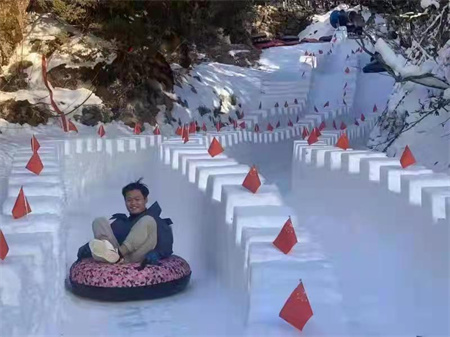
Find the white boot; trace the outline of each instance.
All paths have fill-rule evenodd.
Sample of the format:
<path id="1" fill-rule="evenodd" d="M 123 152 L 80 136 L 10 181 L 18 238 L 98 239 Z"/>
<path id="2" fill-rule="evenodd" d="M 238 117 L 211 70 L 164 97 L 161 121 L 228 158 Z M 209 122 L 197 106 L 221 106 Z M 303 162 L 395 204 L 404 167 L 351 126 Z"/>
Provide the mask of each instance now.
<path id="1" fill-rule="evenodd" d="M 113 264 L 119 261 L 120 257 L 117 250 L 112 245 L 108 240 L 102 240 L 94 239 L 89 242 L 89 246 L 93 257 L 96 261 L 109 263 Z"/>

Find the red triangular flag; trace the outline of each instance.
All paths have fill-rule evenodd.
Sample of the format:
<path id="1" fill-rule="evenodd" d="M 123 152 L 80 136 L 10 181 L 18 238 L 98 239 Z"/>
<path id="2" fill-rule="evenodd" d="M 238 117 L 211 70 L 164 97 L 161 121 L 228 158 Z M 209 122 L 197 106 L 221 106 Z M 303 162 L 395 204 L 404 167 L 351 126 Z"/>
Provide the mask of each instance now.
<path id="1" fill-rule="evenodd" d="M 279 314 L 279 317 L 301 331 L 310 318 L 313 316 L 313 312 L 305 290 L 301 280 L 300 283 L 293 292 L 292 292 Z"/>
<path id="2" fill-rule="evenodd" d="M 417 162 L 416 161 L 409 147 L 410 146 L 406 146 L 402 155 L 400 161 L 402 168 L 406 168 L 411 165 L 412 165 Z"/>
<path id="3" fill-rule="evenodd" d="M 336 36 L 335 39 L 334 37 L 332 41 L 334 44 L 337 40 Z"/>
<path id="4" fill-rule="evenodd" d="M 253 165 L 243 182 L 242 186 L 246 188 L 250 191 L 254 193 L 256 193 L 260 186 L 261 186 L 261 183 L 256 167 L 254 166 Z"/>
<path id="5" fill-rule="evenodd" d="M 345 130 L 347 127 L 345 123 L 343 122 L 341 122 L 340 128 L 341 130 Z"/>
<path id="6" fill-rule="evenodd" d="M 184 141 L 184 143 L 187 143 L 189 140 L 189 130 L 187 124 L 183 129 L 183 135 L 182 137 Z"/>
<path id="7" fill-rule="evenodd" d="M 280 107 L 279 106 L 278 102 L 276 102 L 275 107 L 276 108 Z"/>
<path id="8" fill-rule="evenodd" d="M 309 132 L 307 128 L 305 127 L 303 127 L 302 136 L 303 140 L 304 139 L 309 135 Z"/>
<path id="9" fill-rule="evenodd" d="M 329 107 L 329 101 L 327 101 L 324 105 L 324 107 Z"/>
<path id="10" fill-rule="evenodd" d="M 378 110 L 376 103 L 373 108 L 373 112 L 377 112 Z"/>
<path id="11" fill-rule="evenodd" d="M 68 123 L 69 125 L 69 131 L 74 131 L 78 133 L 78 130 L 74 123 L 69 119 Z"/>
<path id="12" fill-rule="evenodd" d="M 361 121 L 365 121 L 365 117 L 364 114 L 361 114 Z"/>
<path id="13" fill-rule="evenodd" d="M 195 133 L 196 131 L 196 123 L 193 121 L 192 121 L 189 126 L 189 133 Z"/>
<path id="14" fill-rule="evenodd" d="M 349 147 L 349 140 L 346 134 L 347 133 L 343 133 L 338 140 L 335 146 L 340 148 L 344 150 L 347 150 Z"/>
<path id="15" fill-rule="evenodd" d="M 18 219 L 32 212 L 32 211 L 23 191 L 23 187 L 21 187 L 17 198 L 13 208 L 12 213 L 14 219 Z"/>
<path id="16" fill-rule="evenodd" d="M 246 127 L 246 125 L 245 121 L 241 123 L 240 124 L 239 126 L 243 129 L 247 128 Z"/>
<path id="17" fill-rule="evenodd" d="M 273 242 L 274 245 L 281 251 L 285 254 L 288 254 L 292 249 L 298 241 L 297 242 L 297 237 L 292 223 L 291 218 L 289 218 L 284 225 L 277 237 Z"/>
<path id="18" fill-rule="evenodd" d="M 347 67 L 346 66 L 345 73 L 349 74 L 347 73 L 350 73 L 350 69 Z"/>
<path id="19" fill-rule="evenodd" d="M 183 129 L 179 126 L 178 126 L 175 133 L 180 136 L 182 136 L 182 131 Z"/>
<path id="20" fill-rule="evenodd" d="M 316 135 L 318 137 L 322 136 L 322 135 L 319 129 L 318 128 L 314 128 L 313 131 Z"/>
<path id="21" fill-rule="evenodd" d="M 217 122 L 216 124 L 216 128 L 217 132 L 219 132 L 221 128 L 220 122 Z"/>
<path id="22" fill-rule="evenodd" d="M 296 99 L 294 99 L 294 104 L 298 105 L 296 104 L 298 104 L 298 100 Z"/>
<path id="23" fill-rule="evenodd" d="M 335 120 L 333 120 L 333 125 L 334 129 L 338 130 L 337 129 L 337 128 Z"/>
<path id="24" fill-rule="evenodd" d="M 289 127 L 293 127 L 293 123 L 289 118 L 288 125 Z"/>
<path id="25" fill-rule="evenodd" d="M 203 121 L 202 130 L 206 132 L 207 130 L 207 128 L 204 122 Z"/>
<path id="26" fill-rule="evenodd" d="M 136 123 L 134 129 L 134 134 L 139 135 L 142 131 L 141 132 L 141 127 L 139 123 Z"/>
<path id="27" fill-rule="evenodd" d="M 317 142 L 318 141 L 318 137 L 315 131 L 315 129 L 313 129 L 313 130 L 308 138 L 308 144 L 311 145 Z"/>
<path id="28" fill-rule="evenodd" d="M 319 127 L 319 131 L 321 131 L 325 129 L 326 127 L 325 121 L 322 121 Z"/>
<path id="29" fill-rule="evenodd" d="M 212 156 L 210 157 L 215 157 L 215 156 L 220 154 L 220 153 L 224 152 L 224 150 L 219 141 L 214 137 L 212 141 L 208 150 L 208 153 Z"/>
<path id="30" fill-rule="evenodd" d="M 353 123 L 357 126 L 359 126 L 360 125 L 357 119 L 355 117 L 355 123 Z"/>
<path id="31" fill-rule="evenodd" d="M 286 100 L 284 106 L 286 109 L 288 106 L 288 104 Z"/>
<path id="32" fill-rule="evenodd" d="M 0 259 L 3 260 L 5 259 L 9 251 L 9 248 L 5 238 L 2 231 L 0 229 Z"/>
<path id="33" fill-rule="evenodd" d="M 34 153 L 35 153 L 39 150 L 40 146 L 39 142 L 38 141 L 34 135 L 33 135 L 31 139 L 31 148 Z"/>
<path id="34" fill-rule="evenodd" d="M 262 108 L 262 102 L 260 102 L 259 109 L 260 111 Z"/>
<path id="35" fill-rule="evenodd" d="M 269 131 L 273 131 L 273 127 L 270 122 L 269 124 L 268 122 L 267 129 Z"/>
<path id="36" fill-rule="evenodd" d="M 259 132 L 260 131 L 259 126 L 258 124 L 255 124 L 254 128 L 254 132 Z"/>
<path id="37" fill-rule="evenodd" d="M 103 137 L 105 134 L 104 126 L 102 124 L 98 130 L 98 135 L 101 137 Z"/>
<path id="38" fill-rule="evenodd" d="M 37 175 L 39 175 L 43 169 L 43 165 L 39 155 L 36 151 L 31 157 L 28 163 L 27 162 L 26 168 Z"/>
<path id="39" fill-rule="evenodd" d="M 314 108 L 315 112 L 319 112 L 319 111 L 315 105 Z"/>
<path id="40" fill-rule="evenodd" d="M 276 128 L 279 128 L 280 126 L 280 121 L 278 121 L 276 125 Z"/>
<path id="41" fill-rule="evenodd" d="M 160 135 L 161 133 L 158 125 L 157 124 L 153 131 L 153 134 L 156 135 Z"/>

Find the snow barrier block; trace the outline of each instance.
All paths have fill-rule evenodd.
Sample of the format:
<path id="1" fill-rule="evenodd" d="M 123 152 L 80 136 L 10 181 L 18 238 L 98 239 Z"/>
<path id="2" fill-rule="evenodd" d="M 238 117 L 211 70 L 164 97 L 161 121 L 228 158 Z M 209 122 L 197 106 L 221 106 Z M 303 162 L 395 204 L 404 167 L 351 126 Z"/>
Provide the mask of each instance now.
<path id="1" fill-rule="evenodd" d="M 8 188 L 8 197 L 17 198 L 22 185 L 26 191 L 26 197 L 36 196 L 34 197 L 43 196 L 64 197 L 63 185 L 59 182 L 55 183 L 33 182 L 29 182 L 25 184 L 26 183 L 13 184 L 9 183 Z"/>
<path id="2" fill-rule="evenodd" d="M 236 165 L 223 166 L 219 167 L 200 167 L 197 171 L 198 175 L 197 180 L 198 184 L 198 188 L 203 191 L 206 191 L 208 184 L 209 177 L 214 176 L 220 176 L 230 174 L 247 174 L 251 168 L 247 165 L 240 165 L 236 164 Z M 221 196 L 221 190 L 220 193 Z"/>
<path id="3" fill-rule="evenodd" d="M 344 154 L 348 153 L 348 151 L 350 151 L 354 154 L 365 154 L 368 152 L 366 151 L 352 150 L 348 149 L 347 150 L 339 151 L 327 152 L 325 155 L 325 166 L 331 170 L 341 170 L 342 168 L 342 159 Z"/>
<path id="4" fill-rule="evenodd" d="M 222 154 L 218 155 L 214 157 L 211 157 L 209 153 L 206 152 L 206 154 L 185 154 L 183 153 L 179 155 L 179 161 L 181 162 L 182 174 L 185 175 L 187 174 L 187 164 L 188 160 L 209 160 L 220 159 L 224 159 L 228 158 L 226 155 Z"/>
<path id="5" fill-rule="evenodd" d="M 417 165 L 413 165 L 404 169 L 400 167 L 385 166 L 380 168 L 380 180 L 382 184 L 386 186 L 391 191 L 397 193 L 401 193 L 401 177 L 405 175 L 418 175 L 429 174 L 433 173 L 433 171 L 425 168 L 425 167 Z"/>
<path id="6" fill-rule="evenodd" d="M 63 203 L 60 197 L 48 196 L 28 196 L 26 187 L 24 188 L 24 192 L 27 199 L 30 205 L 33 214 L 46 214 L 61 215 L 63 208 Z M 8 197 L 5 201 L 3 205 L 3 214 L 12 216 L 12 210 L 14 206 L 17 196 L 13 197 Z"/>
<path id="7" fill-rule="evenodd" d="M 248 173 L 248 169 L 246 173 L 231 173 L 220 175 L 211 175 L 208 179 L 206 192 L 208 196 L 209 196 L 214 200 L 221 202 L 222 198 L 223 187 L 226 185 L 230 185 L 241 186 L 245 178 Z M 263 185 L 265 181 L 265 178 L 260 175 L 260 180 Z"/>
<path id="8" fill-rule="evenodd" d="M 237 163 L 234 159 L 224 158 L 225 159 L 204 160 L 192 159 L 188 159 L 187 162 L 187 170 L 188 174 L 189 182 L 194 183 L 196 182 L 197 172 L 197 170 L 201 167 L 211 167 L 228 166 L 233 164 L 237 164 Z"/>
<path id="9" fill-rule="evenodd" d="M 48 172 L 45 168 L 39 175 L 34 174 L 26 169 L 21 173 L 17 173 L 17 170 L 15 170 L 9 175 L 8 180 L 8 184 L 25 185 L 28 183 L 61 183 L 61 176 L 57 173 Z"/>
<path id="10" fill-rule="evenodd" d="M 348 150 L 344 153 L 342 153 L 342 169 L 354 174 L 360 172 L 360 163 L 361 159 L 366 158 L 386 158 L 386 154 L 378 152 L 371 151 L 359 152 L 351 150 Z"/>
<path id="11" fill-rule="evenodd" d="M 227 225 L 231 225 L 233 221 L 234 208 L 238 206 L 254 206 L 258 205 L 277 206 L 284 205 L 278 189 L 275 185 L 262 185 L 255 194 L 249 191 L 241 185 L 237 186 L 223 186 L 221 199 L 225 206 L 225 217 Z"/>
<path id="12" fill-rule="evenodd" d="M 233 218 L 233 232 L 235 235 L 236 244 L 241 246 L 241 240 L 244 230 L 250 228 L 256 229 L 267 228 L 275 229 L 278 234 L 283 226 L 290 216 L 293 224 L 295 225 L 297 221 L 294 210 L 286 206 L 255 206 L 239 207 L 239 206 L 234 209 Z"/>
<path id="13" fill-rule="evenodd" d="M 394 167 L 401 167 L 399 160 L 395 158 L 384 158 L 360 158 L 360 172 L 363 176 L 368 178 L 371 181 L 380 182 L 381 178 L 381 167 L 387 166 Z"/>
<path id="14" fill-rule="evenodd" d="M 446 187 L 450 186 L 450 176 L 445 174 L 441 174 L 433 173 L 435 174 L 413 175 L 405 175 L 401 176 L 401 193 L 406 196 L 411 204 L 416 205 L 422 205 L 422 189 L 426 187 Z"/>
<path id="15" fill-rule="evenodd" d="M 331 151 L 343 151 L 343 150 L 334 146 L 318 146 L 312 148 L 308 150 L 309 152 L 308 158 L 304 158 L 304 162 L 310 164 L 311 164 L 318 168 L 326 166 L 325 165 L 325 153 Z"/>
<path id="16" fill-rule="evenodd" d="M 174 149 L 184 149 L 188 151 L 204 151 L 206 150 L 205 146 L 201 145 L 185 144 L 179 143 L 181 144 L 163 143 L 159 148 L 161 162 L 162 160 L 165 165 L 171 165 L 171 155 Z M 198 152 L 192 152 L 195 153 L 200 153 Z"/>
<path id="17" fill-rule="evenodd" d="M 421 193 L 422 207 L 427 210 L 430 211 L 430 215 L 435 223 L 436 222 L 447 219 L 446 220 L 448 226 L 450 223 L 450 218 L 447 218 L 446 209 L 446 199 L 450 198 L 450 186 L 438 186 L 436 187 L 424 187 Z"/>
<path id="18" fill-rule="evenodd" d="M 186 147 L 188 148 L 182 147 L 168 147 L 170 156 L 173 170 L 174 169 L 179 169 L 181 156 L 180 155 L 188 154 L 193 155 L 191 154 L 209 155 L 207 151 L 208 150 L 203 147 L 199 148 L 193 147 Z"/>
<path id="19" fill-rule="evenodd" d="M 43 160 L 41 157 L 41 160 L 44 166 L 44 169 L 48 168 L 52 168 L 59 167 L 59 163 L 57 159 L 58 158 L 53 157 L 52 159 L 47 159 Z M 16 168 L 25 168 L 27 165 L 30 158 L 29 158 L 25 160 L 21 159 L 14 159 L 12 164 L 12 168 L 13 170 Z"/>

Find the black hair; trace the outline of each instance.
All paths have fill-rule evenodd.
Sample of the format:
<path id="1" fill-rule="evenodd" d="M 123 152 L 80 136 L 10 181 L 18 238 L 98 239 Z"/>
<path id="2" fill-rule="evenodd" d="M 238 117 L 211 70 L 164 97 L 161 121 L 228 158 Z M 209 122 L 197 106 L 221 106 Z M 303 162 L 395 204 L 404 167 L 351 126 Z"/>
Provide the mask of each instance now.
<path id="1" fill-rule="evenodd" d="M 141 183 L 141 181 L 143 178 L 141 177 L 140 179 L 135 182 L 133 182 L 123 187 L 122 192 L 123 197 L 125 198 L 127 193 L 133 190 L 140 190 L 145 199 L 149 194 L 149 190 L 146 184 Z"/>

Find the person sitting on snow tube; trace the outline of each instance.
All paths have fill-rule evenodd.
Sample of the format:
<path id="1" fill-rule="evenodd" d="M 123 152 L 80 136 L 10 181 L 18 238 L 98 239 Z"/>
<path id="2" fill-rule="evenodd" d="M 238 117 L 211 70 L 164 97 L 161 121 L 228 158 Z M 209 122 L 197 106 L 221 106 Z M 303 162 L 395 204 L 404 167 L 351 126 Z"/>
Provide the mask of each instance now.
<path id="1" fill-rule="evenodd" d="M 172 220 L 160 218 L 161 209 L 157 201 L 147 210 L 146 205 L 149 193 L 147 186 L 141 183 L 142 178 L 137 181 L 126 186 L 122 190 L 129 216 L 122 214 L 114 214 L 110 220 L 115 220 L 110 224 L 106 218 L 99 218 L 95 219 L 92 226 L 95 238 L 81 247 L 78 252 L 78 259 L 71 267 L 66 285 L 75 295 L 103 301 L 128 301 L 159 298 L 172 295 L 185 289 L 190 280 L 191 272 L 189 264 L 182 258 L 172 254 L 173 236 L 171 228 Z"/>
<path id="2" fill-rule="evenodd" d="M 105 218 L 98 218 L 93 221 L 92 227 L 95 238 L 80 248 L 77 255 L 78 261 L 84 258 L 92 257 L 96 261 L 107 263 L 141 263 L 141 268 L 148 264 L 158 264 L 158 261 L 169 256 L 173 253 L 172 249 L 173 245 L 173 236 L 171 227 L 172 221 L 169 219 L 161 219 L 159 216 L 161 209 L 156 201 L 148 210 L 146 206 L 148 199 L 149 191 L 146 185 L 141 183 L 142 178 L 137 181 L 129 184 L 122 189 L 122 194 L 125 200 L 126 207 L 130 215 L 128 217 L 124 214 L 114 214 L 110 220 L 115 220 L 111 223 Z"/>

